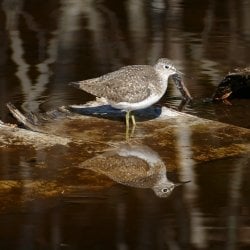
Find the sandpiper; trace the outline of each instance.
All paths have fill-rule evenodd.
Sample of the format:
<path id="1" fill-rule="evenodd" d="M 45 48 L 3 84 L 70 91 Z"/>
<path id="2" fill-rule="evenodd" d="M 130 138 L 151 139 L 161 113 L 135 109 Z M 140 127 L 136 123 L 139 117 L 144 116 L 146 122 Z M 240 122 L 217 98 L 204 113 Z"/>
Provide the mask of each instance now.
<path id="1" fill-rule="evenodd" d="M 166 166 L 156 151 L 145 145 L 128 143 L 119 143 L 114 148 L 106 150 L 105 152 L 87 160 L 80 164 L 80 168 L 88 169 L 100 174 L 104 175 L 116 182 L 128 186 L 138 188 L 151 188 L 158 197 L 165 198 L 171 194 L 175 187 L 180 186 L 191 181 L 185 181 L 174 183 L 168 179 L 167 174 Z"/>
<path id="2" fill-rule="evenodd" d="M 159 101 L 166 91 L 168 84 L 168 80 L 171 75 L 177 87 L 180 91 L 184 99 L 192 99 L 190 94 L 184 84 L 181 77 L 182 73 L 175 68 L 169 59 L 160 58 L 154 66 L 148 65 L 132 65 L 123 67 L 118 70 L 101 76 L 96 78 L 70 83 L 70 84 L 98 97 L 104 97 L 106 100 L 112 107 L 126 111 L 126 128 L 129 129 L 130 112 L 134 110 L 144 109 Z M 134 115 L 131 115 L 133 127 L 136 124 Z"/>

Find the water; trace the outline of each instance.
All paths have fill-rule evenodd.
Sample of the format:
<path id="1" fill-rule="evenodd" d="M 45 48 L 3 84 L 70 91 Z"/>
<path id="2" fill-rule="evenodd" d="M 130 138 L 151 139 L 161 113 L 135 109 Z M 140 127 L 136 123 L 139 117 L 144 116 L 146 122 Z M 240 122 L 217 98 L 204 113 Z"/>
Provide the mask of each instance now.
<path id="1" fill-rule="evenodd" d="M 249 108 L 250 100 L 232 100 L 232 105 L 206 103 L 204 99 L 210 97 L 221 79 L 231 70 L 237 67 L 250 66 L 250 23 L 249 14 L 250 4 L 248 0 L 162 1 L 111 1 L 51 0 L 47 1 L 17 0 L 1 0 L 0 5 L 0 119 L 4 121 L 13 121 L 5 107 L 9 100 L 24 111 L 41 112 L 54 109 L 63 105 L 82 103 L 94 99 L 89 95 L 67 85 L 69 82 L 98 76 L 128 64 L 154 64 L 159 57 L 167 57 L 173 60 L 177 68 L 186 74 L 185 82 L 195 101 L 186 107 L 184 112 L 250 129 Z M 13 149 L 0 151 L 1 198 L 0 207 L 0 249 L 178 249 L 248 249 L 250 244 L 249 229 L 250 202 L 249 198 L 249 154 L 234 155 L 202 162 L 192 161 L 192 146 L 195 141 L 202 143 L 215 143 L 204 138 L 195 138 L 186 131 L 178 131 L 176 146 L 164 148 L 153 142 L 153 150 L 159 154 L 164 162 L 171 158 L 175 158 L 177 168 L 170 171 L 170 179 L 175 180 L 186 180 L 192 177 L 192 182 L 176 189 L 167 200 L 159 198 L 149 189 L 138 189 L 114 183 L 108 177 L 85 170 L 80 180 L 77 171 L 69 174 L 66 179 L 60 179 L 61 173 L 73 167 L 70 158 L 72 151 L 63 149 L 46 151 L 27 150 L 17 146 Z M 180 95 L 173 84 L 165 97 L 161 100 L 161 104 L 177 109 L 180 102 Z M 101 145 L 96 140 L 95 147 L 86 143 L 81 152 L 81 160 L 86 160 L 101 152 Z M 122 140 L 123 123 L 116 126 L 106 125 L 108 139 Z M 68 195 L 64 194 L 66 185 L 77 187 Z M 146 146 L 152 146 L 150 141 L 145 140 Z M 142 132 L 141 136 L 146 135 L 148 131 Z M 67 155 L 62 160 L 59 155 Z"/>

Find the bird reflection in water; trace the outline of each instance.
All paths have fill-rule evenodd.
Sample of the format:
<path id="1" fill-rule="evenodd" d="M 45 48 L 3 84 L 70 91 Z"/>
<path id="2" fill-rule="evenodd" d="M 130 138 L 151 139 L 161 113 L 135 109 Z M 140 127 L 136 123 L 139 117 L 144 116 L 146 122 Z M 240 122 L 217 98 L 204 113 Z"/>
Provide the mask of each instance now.
<path id="1" fill-rule="evenodd" d="M 155 194 L 159 197 L 167 197 L 171 194 L 175 187 L 179 186 L 186 183 L 191 181 L 189 181 L 174 183 L 168 180 L 167 175 L 166 166 L 157 153 L 153 150 L 147 146 L 138 144 L 134 145 L 127 143 L 123 143 L 116 148 L 94 157 L 82 163 L 81 167 L 85 168 L 104 175 L 116 182 L 124 185 L 139 188 L 149 188 L 153 190 Z"/>

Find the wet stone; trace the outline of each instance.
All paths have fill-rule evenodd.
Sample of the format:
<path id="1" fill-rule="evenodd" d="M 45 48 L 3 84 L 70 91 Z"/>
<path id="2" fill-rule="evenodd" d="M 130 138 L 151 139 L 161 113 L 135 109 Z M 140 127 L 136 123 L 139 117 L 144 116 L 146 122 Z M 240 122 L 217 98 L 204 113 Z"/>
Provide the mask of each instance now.
<path id="1" fill-rule="evenodd" d="M 5 205 L 2 204 L 2 210 L 13 207 L 31 200 L 48 199 L 52 197 L 73 197 L 78 191 L 96 193 L 109 188 L 118 183 L 125 186 L 142 189 L 150 189 L 158 197 L 168 197 L 175 187 L 175 183 L 168 179 L 168 173 L 179 171 L 183 159 L 198 165 L 203 162 L 207 162 L 250 153 L 250 131 L 246 129 L 214 121 L 204 119 L 166 108 L 152 107 L 138 112 L 139 121 L 133 135 L 126 142 L 125 135 L 125 126 L 121 119 L 121 112 L 99 102 L 92 102 L 85 105 L 65 107 L 42 114 L 37 114 L 36 121 L 30 126 L 32 119 L 26 124 L 27 130 L 12 125 L 1 123 L 1 134 L 0 141 L 2 154 L 9 154 L 16 155 L 16 161 L 19 165 L 17 173 L 10 171 L 9 179 L 0 181 L 0 192 L 2 197 L 6 196 L 11 197 Z M 189 152 L 184 156 L 180 154 L 180 148 Z M 30 178 L 25 177 L 25 171 L 29 172 Z M 190 181 L 187 179 L 181 179 L 176 182 Z M 89 110 L 95 110 L 92 115 Z M 30 131 L 35 127 L 37 131 Z M 20 199 L 14 198 L 22 195 Z M 154 118 L 151 114 L 157 114 Z M 21 191 L 26 190 L 24 195 Z"/>

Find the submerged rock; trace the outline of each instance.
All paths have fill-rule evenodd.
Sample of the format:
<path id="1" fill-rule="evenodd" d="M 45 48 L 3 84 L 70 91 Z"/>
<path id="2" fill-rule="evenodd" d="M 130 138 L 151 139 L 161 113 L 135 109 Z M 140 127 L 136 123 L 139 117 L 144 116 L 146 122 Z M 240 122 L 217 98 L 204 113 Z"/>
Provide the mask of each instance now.
<path id="1" fill-rule="evenodd" d="M 140 193 L 144 192 L 145 188 L 154 190 L 163 179 L 167 185 L 172 183 L 168 181 L 166 173 L 172 172 L 177 173 L 183 169 L 189 169 L 202 163 L 230 157 L 233 158 L 242 155 L 250 155 L 250 130 L 214 121 L 204 119 L 163 107 L 152 107 L 137 112 L 138 124 L 133 135 L 126 143 L 125 134 L 125 125 L 122 121 L 124 114 L 99 101 L 77 106 L 63 107 L 41 114 L 24 114 L 11 105 L 7 105 L 22 127 L 16 125 L 0 122 L 0 152 L 11 161 L 5 163 L 4 169 L 12 169 L 14 165 L 20 171 L 12 171 L 0 187 L 0 194 L 4 197 L 9 197 L 9 203 L 2 204 L 3 210 L 18 206 L 18 202 L 26 203 L 30 199 L 34 200 L 45 199 L 57 196 L 61 198 L 74 197 L 75 190 L 81 190 L 76 194 L 82 199 L 94 195 L 119 183 L 136 188 L 140 188 Z M 191 180 L 185 187 L 193 184 L 192 176 L 184 174 L 176 178 L 182 180 Z M 124 150 L 131 156 L 123 157 Z M 143 151 L 144 158 L 138 153 Z M 20 190 L 25 190 L 25 197 Z M 150 166 L 151 161 L 157 165 Z M 156 194 L 162 198 L 161 192 Z M 28 171 L 28 176 L 22 175 Z M 125 145 L 120 148 L 116 145 Z"/>
<path id="2" fill-rule="evenodd" d="M 8 106 L 13 115 L 29 130 L 22 129 L 17 127 L 13 128 L 5 124 L 2 127 L 8 128 L 8 135 L 19 139 L 20 143 L 25 142 L 36 147 L 40 143 L 51 147 L 64 146 L 68 147 L 67 151 L 71 156 L 70 161 L 79 164 L 86 159 L 88 153 L 102 152 L 108 148 L 110 144 L 126 141 L 125 132 L 125 125 L 121 120 L 124 114 L 99 100 L 82 105 L 75 105 L 67 107 L 61 107 L 55 110 L 40 114 L 29 116 L 23 114 L 12 105 Z M 168 159 L 168 166 L 172 169 L 178 168 L 178 164 L 174 163 L 176 152 L 174 152 L 177 140 L 181 139 L 180 136 L 186 137 L 188 134 L 192 135 L 192 141 L 189 141 L 192 153 L 192 159 L 199 161 L 204 161 L 236 155 L 249 150 L 250 130 L 227 124 L 201 118 L 163 107 L 161 108 L 153 106 L 145 110 L 137 111 L 137 116 L 139 120 L 133 136 L 128 140 L 132 141 L 135 140 L 143 144 L 152 146 L 157 152 L 161 151 L 165 152 L 165 159 Z M 6 140 L 1 140 L 2 143 L 11 146 L 11 141 L 6 144 Z"/>

